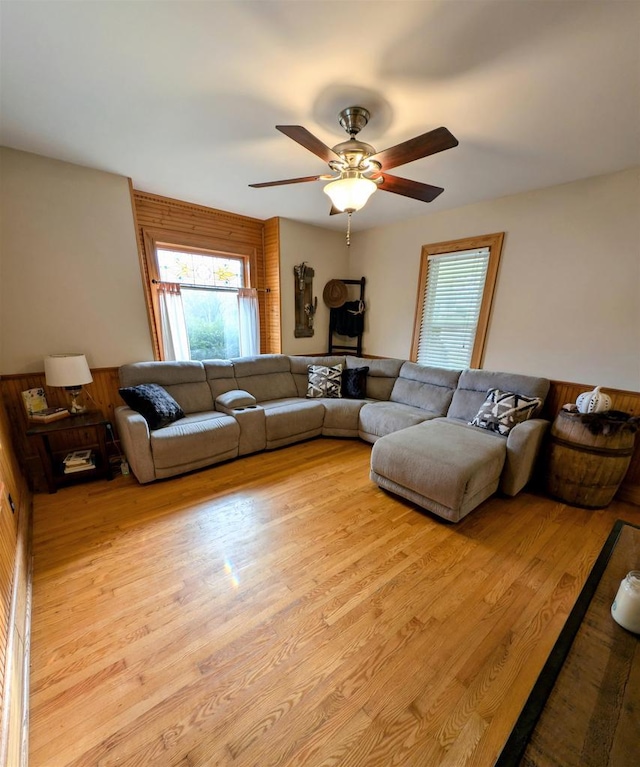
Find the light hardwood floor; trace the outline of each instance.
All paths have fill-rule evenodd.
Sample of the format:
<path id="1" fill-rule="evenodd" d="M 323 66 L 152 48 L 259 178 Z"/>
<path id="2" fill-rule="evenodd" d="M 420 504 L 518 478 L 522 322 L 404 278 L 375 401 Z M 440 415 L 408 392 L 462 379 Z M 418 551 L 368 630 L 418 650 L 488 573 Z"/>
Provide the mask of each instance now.
<path id="1" fill-rule="evenodd" d="M 142 487 L 131 476 L 93 483 L 35 497 L 30 746 L 30 767 L 145 766 L 175 767 L 360 766 L 491 767 L 616 517 L 640 524 L 640 508 L 618 503 L 603 511 L 582 511 L 531 493 L 489 500 L 459 524 L 449 525 L 378 489 L 368 478 L 370 446 L 357 441 L 320 439 Z"/>

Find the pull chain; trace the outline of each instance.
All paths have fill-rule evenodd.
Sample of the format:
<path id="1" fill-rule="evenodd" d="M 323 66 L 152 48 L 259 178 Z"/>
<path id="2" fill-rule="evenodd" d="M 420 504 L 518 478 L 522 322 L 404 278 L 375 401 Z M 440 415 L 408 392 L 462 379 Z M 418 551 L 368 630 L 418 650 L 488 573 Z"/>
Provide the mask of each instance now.
<path id="1" fill-rule="evenodd" d="M 351 220 L 352 212 L 348 210 L 348 225 L 347 227 L 346 242 L 348 248 L 350 246 L 351 224 Z"/>

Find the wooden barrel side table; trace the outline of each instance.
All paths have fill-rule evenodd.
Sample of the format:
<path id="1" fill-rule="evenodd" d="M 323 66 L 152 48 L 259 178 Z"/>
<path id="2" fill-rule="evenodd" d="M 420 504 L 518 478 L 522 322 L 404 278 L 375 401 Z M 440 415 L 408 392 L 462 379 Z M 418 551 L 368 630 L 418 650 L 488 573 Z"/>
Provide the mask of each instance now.
<path id="1" fill-rule="evenodd" d="M 605 508 L 611 502 L 623 479 L 631 461 L 635 437 L 634 431 L 623 427 L 619 422 L 606 433 L 593 433 L 580 413 L 560 411 L 552 425 L 546 475 L 546 485 L 549 495 L 572 505 L 593 509 Z"/>

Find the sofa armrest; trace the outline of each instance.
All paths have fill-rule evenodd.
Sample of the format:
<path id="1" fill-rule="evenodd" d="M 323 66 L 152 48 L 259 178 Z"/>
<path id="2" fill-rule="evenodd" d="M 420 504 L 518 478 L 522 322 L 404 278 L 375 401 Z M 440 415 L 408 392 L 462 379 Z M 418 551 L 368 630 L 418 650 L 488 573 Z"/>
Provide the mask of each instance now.
<path id="1" fill-rule="evenodd" d="M 549 425 L 548 421 L 541 419 L 531 419 L 516 425 L 510 430 L 507 440 L 505 464 L 501 478 L 500 489 L 507 495 L 514 496 L 524 487 L 531 478 L 545 433 Z"/>
<path id="2" fill-rule="evenodd" d="M 224 393 L 218 396 L 215 401 L 215 406 L 216 410 L 223 412 L 229 415 L 234 415 L 233 410 L 241 410 L 248 407 L 256 407 L 256 398 L 245 390 L 236 389 Z"/>
<path id="3" fill-rule="evenodd" d="M 147 422 L 141 414 L 126 406 L 120 406 L 115 409 L 115 418 L 118 432 L 125 455 L 133 473 L 140 483 L 152 482 L 156 477 L 150 442 L 150 434 Z"/>

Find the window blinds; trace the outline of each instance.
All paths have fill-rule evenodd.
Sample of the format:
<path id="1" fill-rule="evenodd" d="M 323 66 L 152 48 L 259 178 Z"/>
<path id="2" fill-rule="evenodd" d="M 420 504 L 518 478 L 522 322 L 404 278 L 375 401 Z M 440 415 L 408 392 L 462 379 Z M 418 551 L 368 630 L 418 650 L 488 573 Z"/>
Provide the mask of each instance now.
<path id="1" fill-rule="evenodd" d="M 427 273 L 418 345 L 417 361 L 421 364 L 460 370 L 469 366 L 473 349 L 489 259 L 489 247 L 428 256 Z"/>

